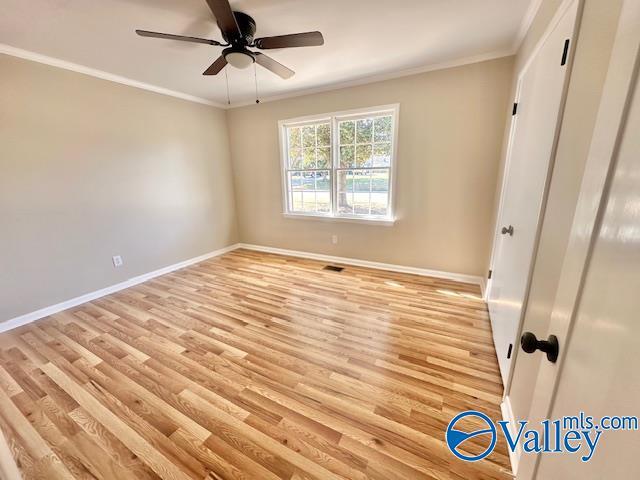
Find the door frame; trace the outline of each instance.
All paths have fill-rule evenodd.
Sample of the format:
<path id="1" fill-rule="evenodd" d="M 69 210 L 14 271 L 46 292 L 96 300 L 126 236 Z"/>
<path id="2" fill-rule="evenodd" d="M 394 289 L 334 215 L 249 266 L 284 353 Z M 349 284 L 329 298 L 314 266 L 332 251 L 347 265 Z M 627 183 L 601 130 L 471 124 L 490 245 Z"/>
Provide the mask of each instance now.
<path id="1" fill-rule="evenodd" d="M 518 73 L 514 98 L 514 103 L 520 103 L 521 86 L 524 76 L 536 57 L 563 17 L 571 7 L 577 3 L 577 9 L 573 32 L 570 41 L 566 64 L 567 72 L 562 90 L 546 178 L 542 193 L 529 270 L 526 275 L 525 291 L 516 334 L 509 371 L 507 377 L 507 382 L 503 390 L 503 398 L 507 397 L 512 381 L 514 366 L 518 356 L 517 339 L 521 336 L 529 295 L 542 228 L 555 161 L 570 80 L 573 68 L 573 64 L 584 5 L 584 0 L 564 0 L 549 23 L 544 33 L 540 38 Z M 506 187 L 509 180 L 509 171 L 512 158 L 513 141 L 517 124 L 518 114 L 511 116 L 507 146 L 505 156 L 505 165 L 503 171 L 489 266 L 493 274 L 501 232 L 501 217 L 504 210 Z M 488 279 L 484 299 L 488 303 L 490 296 L 493 281 L 493 277 Z"/>
<path id="2" fill-rule="evenodd" d="M 551 313 L 550 330 L 559 326 L 566 332 L 564 345 L 560 345 L 560 353 L 556 366 L 550 367 L 544 361 L 536 379 L 536 390 L 544 389 L 549 395 L 539 395 L 532 405 L 528 417 L 548 418 L 552 413 L 579 309 L 582 295 L 592 256 L 609 200 L 609 192 L 615 176 L 619 153 L 623 138 L 627 131 L 626 126 L 629 113 L 634 97 L 638 96 L 637 86 L 640 76 L 640 4 L 635 0 L 624 0 L 620 16 L 608 71 L 601 99 L 588 157 L 572 224 L 569 242 L 561 270 L 557 293 Z M 542 454 L 530 454 L 521 458 L 516 480 L 536 480 Z M 555 368 L 555 373 L 551 372 L 548 368 Z"/>

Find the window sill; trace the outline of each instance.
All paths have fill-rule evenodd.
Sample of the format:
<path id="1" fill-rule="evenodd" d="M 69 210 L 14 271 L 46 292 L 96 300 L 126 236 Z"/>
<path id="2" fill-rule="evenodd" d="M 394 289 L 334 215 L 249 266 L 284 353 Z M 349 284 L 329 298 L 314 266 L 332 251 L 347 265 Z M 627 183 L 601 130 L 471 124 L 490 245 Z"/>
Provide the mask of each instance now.
<path id="1" fill-rule="evenodd" d="M 395 219 L 391 218 L 370 218 L 356 217 L 342 216 L 320 215 L 307 214 L 283 213 L 284 218 L 303 220 L 316 220 L 334 222 L 360 223 L 365 224 L 381 226 L 393 226 L 395 223 Z"/>

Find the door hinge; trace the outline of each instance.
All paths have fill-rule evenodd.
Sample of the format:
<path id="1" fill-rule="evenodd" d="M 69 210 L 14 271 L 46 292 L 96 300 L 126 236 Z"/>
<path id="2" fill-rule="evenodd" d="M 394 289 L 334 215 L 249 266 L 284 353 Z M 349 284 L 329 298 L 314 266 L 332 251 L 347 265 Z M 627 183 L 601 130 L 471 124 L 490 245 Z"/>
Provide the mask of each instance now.
<path id="1" fill-rule="evenodd" d="M 488 273 L 488 279 L 491 279 L 492 277 L 492 269 L 490 269 Z"/>
<path id="2" fill-rule="evenodd" d="M 511 344 L 510 342 L 508 349 L 507 355 L 507 359 L 510 359 L 511 357 L 513 346 L 512 342 Z"/>
<path id="3" fill-rule="evenodd" d="M 518 104 L 516 101 L 513 105 L 512 113 L 512 117 L 513 116 L 517 114 Z"/>
<path id="4" fill-rule="evenodd" d="M 568 55 L 570 40 L 571 39 L 566 39 L 564 43 L 563 51 L 562 56 L 561 62 L 561 66 L 563 66 L 566 64 Z"/>

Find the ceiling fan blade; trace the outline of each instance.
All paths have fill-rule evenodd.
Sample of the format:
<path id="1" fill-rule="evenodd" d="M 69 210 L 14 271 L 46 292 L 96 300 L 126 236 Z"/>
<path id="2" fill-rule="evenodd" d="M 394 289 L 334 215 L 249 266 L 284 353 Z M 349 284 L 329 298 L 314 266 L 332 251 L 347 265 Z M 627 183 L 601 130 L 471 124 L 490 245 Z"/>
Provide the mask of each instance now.
<path id="1" fill-rule="evenodd" d="M 291 78 L 295 73 L 294 71 L 283 65 L 278 62 L 272 58 L 259 52 L 254 52 L 256 62 L 263 67 L 271 71 L 279 76 L 284 79 Z"/>
<path id="2" fill-rule="evenodd" d="M 224 56 L 220 56 L 208 69 L 203 72 L 203 75 L 215 75 L 219 73 L 227 64 L 227 62 Z"/>
<path id="3" fill-rule="evenodd" d="M 322 33 L 318 31 L 309 32 L 260 38 L 255 39 L 255 47 L 262 49 L 268 49 L 313 46 L 319 46 L 324 44 L 324 39 Z"/>
<path id="4" fill-rule="evenodd" d="M 212 45 L 221 45 L 221 43 L 214 40 L 206 39 L 195 37 L 179 35 L 148 31 L 144 30 L 136 30 L 137 34 L 144 37 L 149 37 L 182 41 Z"/>
<path id="5" fill-rule="evenodd" d="M 225 34 L 226 38 L 230 40 L 241 36 L 241 33 L 231 7 L 228 0 L 206 0 L 210 8 L 213 13 L 220 28 Z"/>

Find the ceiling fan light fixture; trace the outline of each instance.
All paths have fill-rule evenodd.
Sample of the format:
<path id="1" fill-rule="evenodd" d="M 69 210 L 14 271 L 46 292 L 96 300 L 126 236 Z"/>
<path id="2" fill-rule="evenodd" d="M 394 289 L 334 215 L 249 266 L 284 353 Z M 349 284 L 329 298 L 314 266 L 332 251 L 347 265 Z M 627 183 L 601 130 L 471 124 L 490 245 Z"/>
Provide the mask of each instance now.
<path id="1" fill-rule="evenodd" d="M 227 62 L 232 66 L 239 69 L 245 69 L 254 63 L 254 57 L 250 53 L 241 51 L 232 51 L 224 55 Z"/>

